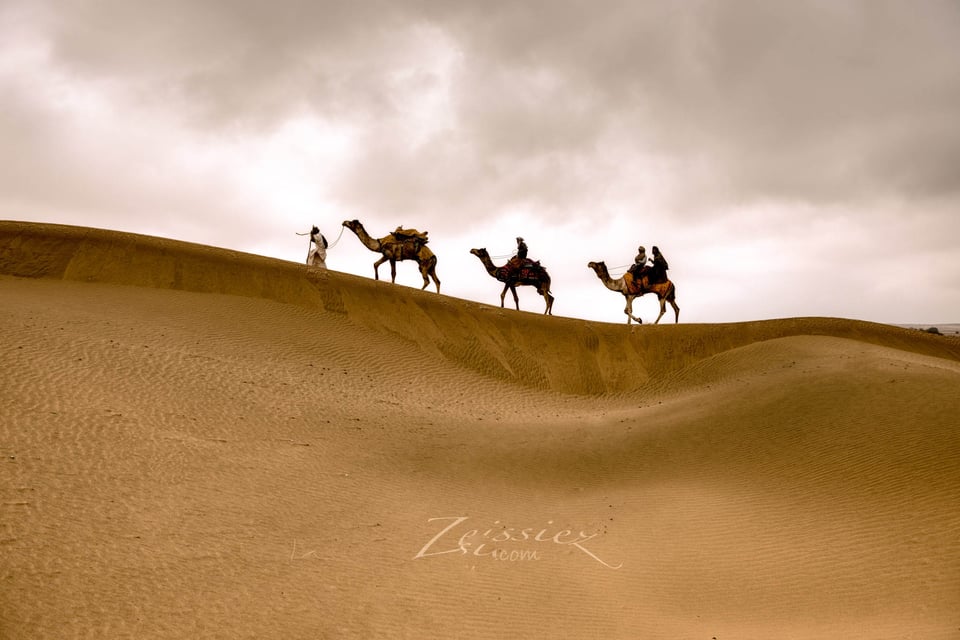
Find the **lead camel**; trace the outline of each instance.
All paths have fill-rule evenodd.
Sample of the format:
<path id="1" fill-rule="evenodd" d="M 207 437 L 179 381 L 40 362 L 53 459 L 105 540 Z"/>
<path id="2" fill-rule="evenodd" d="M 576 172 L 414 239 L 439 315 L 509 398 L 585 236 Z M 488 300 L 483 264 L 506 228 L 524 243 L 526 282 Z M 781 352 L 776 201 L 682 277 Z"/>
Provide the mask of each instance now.
<path id="1" fill-rule="evenodd" d="M 422 289 L 426 289 L 430 282 L 430 277 L 434 281 L 438 294 L 440 290 L 440 281 L 436 274 L 437 257 L 423 242 L 413 238 L 398 239 L 393 233 L 378 239 L 370 236 L 358 220 L 343 221 L 343 226 L 354 232 L 362 243 L 369 249 L 382 255 L 381 259 L 374 263 L 375 279 L 379 280 L 378 266 L 389 260 L 391 268 L 391 281 L 395 282 L 397 261 L 412 260 L 417 261 L 423 280 Z"/>

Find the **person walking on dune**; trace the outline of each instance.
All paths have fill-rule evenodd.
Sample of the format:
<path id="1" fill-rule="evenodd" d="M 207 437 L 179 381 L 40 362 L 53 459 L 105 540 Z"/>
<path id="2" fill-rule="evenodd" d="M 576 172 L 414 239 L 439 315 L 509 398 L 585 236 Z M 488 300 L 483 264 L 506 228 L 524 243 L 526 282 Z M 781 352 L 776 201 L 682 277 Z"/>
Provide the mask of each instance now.
<path id="1" fill-rule="evenodd" d="M 328 242 L 317 226 L 313 226 L 310 235 L 310 245 L 306 265 L 313 266 L 322 268 L 326 268 L 325 261 Z"/>

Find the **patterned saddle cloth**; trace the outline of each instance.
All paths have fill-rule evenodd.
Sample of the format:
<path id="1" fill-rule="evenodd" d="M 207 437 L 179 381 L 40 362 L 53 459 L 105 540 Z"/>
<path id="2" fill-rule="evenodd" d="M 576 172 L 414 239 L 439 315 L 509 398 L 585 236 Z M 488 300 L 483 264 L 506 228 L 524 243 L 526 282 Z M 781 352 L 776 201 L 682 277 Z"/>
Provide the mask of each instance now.
<path id="1" fill-rule="evenodd" d="M 539 261 L 535 261 L 529 258 L 521 259 L 513 256 L 505 265 L 509 274 L 522 280 L 534 279 L 539 278 L 542 268 Z"/>

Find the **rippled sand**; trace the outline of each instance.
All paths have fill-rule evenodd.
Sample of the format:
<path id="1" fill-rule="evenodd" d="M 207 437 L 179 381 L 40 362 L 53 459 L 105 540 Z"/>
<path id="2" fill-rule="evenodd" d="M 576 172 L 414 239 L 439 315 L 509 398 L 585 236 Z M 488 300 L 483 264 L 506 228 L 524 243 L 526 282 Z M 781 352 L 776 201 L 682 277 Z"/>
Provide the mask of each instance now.
<path id="1" fill-rule="evenodd" d="M 960 341 L 913 330 L 839 319 L 801 318 L 745 323 L 630 327 L 511 311 L 358 277 L 210 247 L 91 229 L 0 221 L 0 637 L 17 638 L 87 637 L 414 638 L 957 638 L 960 626 Z"/>

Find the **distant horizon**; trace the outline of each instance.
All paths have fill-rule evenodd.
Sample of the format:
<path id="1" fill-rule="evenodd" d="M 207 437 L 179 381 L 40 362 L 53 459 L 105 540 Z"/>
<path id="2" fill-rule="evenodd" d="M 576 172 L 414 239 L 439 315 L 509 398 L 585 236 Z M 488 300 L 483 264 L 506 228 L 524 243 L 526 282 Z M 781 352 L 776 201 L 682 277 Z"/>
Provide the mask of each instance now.
<path id="1" fill-rule="evenodd" d="M 129 234 L 151 239 L 167 240 L 211 249 L 242 253 L 259 258 L 265 258 L 305 266 L 303 261 L 292 260 L 282 257 L 271 256 L 214 244 L 207 244 L 164 235 L 159 235 L 71 223 L 54 223 L 26 220 L 14 220 L 0 219 L 1 222 L 47 225 L 71 227 L 81 231 L 85 229 L 110 233 Z M 685 324 L 723 324 L 743 322 L 752 322 L 809 317 L 822 317 L 871 322 L 904 328 L 925 330 L 934 327 L 945 334 L 960 333 L 960 322 L 932 323 L 907 322 L 903 323 L 878 321 L 865 318 L 846 316 L 820 316 L 805 314 L 807 315 L 761 317 L 732 320 L 701 320 L 688 322 Z M 607 319 L 585 318 L 576 316 L 557 314 L 557 317 L 615 324 L 626 324 L 625 316 L 612 320 Z M 498 307 L 497 301 L 467 298 L 442 291 L 441 295 L 456 299 Z M 338 273 L 373 280 L 372 274 L 353 273 L 336 269 L 328 269 Z M 381 282 L 389 283 L 389 264 L 381 266 Z M 672 318 L 672 311 L 667 305 L 668 312 L 659 324 L 673 324 L 672 320 L 665 322 L 668 318 Z M 540 309 L 522 306 L 521 311 L 537 314 Z M 399 276 L 396 286 L 418 290 L 420 287 L 399 283 Z M 514 310 L 508 293 L 505 310 Z M 426 289 L 426 293 L 433 293 L 433 284 Z M 532 287 L 519 287 L 518 290 L 532 290 Z M 524 302 L 540 299 L 528 297 Z M 654 324 L 645 320 L 644 325 Z M 656 299 L 652 294 L 645 297 Z M 407 262 L 408 268 L 414 264 Z"/>
<path id="2" fill-rule="evenodd" d="M 943 332 L 960 333 L 960 323 L 932 323 L 926 324 L 908 323 L 906 324 L 902 324 L 894 325 L 914 329 L 921 329 L 936 328 Z"/>

